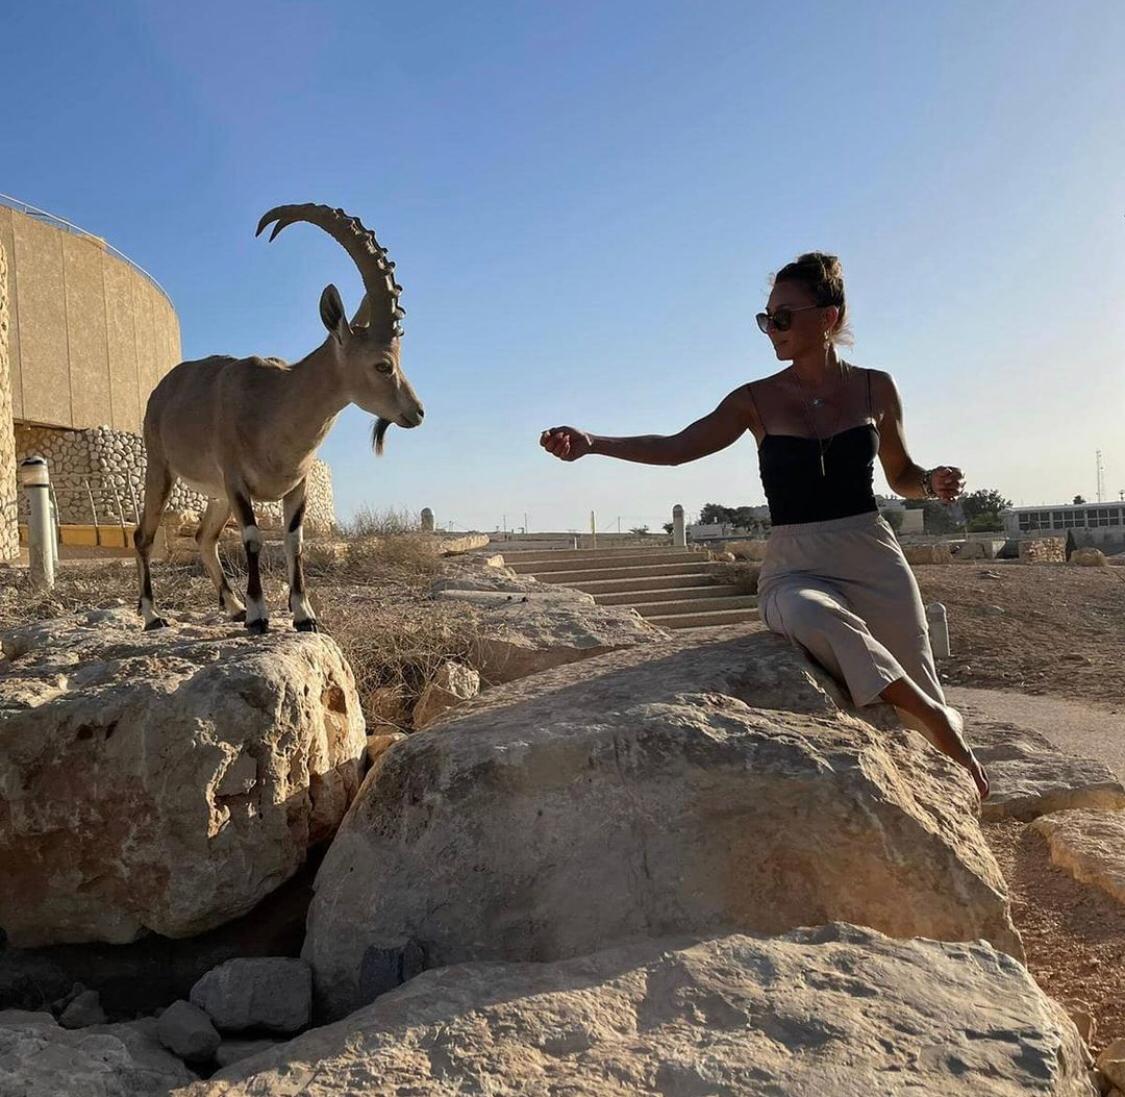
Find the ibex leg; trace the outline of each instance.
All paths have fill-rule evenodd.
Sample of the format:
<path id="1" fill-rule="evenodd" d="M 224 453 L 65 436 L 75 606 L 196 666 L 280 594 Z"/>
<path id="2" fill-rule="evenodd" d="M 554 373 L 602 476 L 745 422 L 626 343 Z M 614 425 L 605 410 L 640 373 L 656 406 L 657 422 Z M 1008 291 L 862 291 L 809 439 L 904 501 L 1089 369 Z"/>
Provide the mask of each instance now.
<path id="1" fill-rule="evenodd" d="M 218 594 L 220 607 L 233 621 L 246 621 L 246 608 L 230 585 L 221 563 L 218 551 L 218 540 L 231 512 L 230 500 L 225 499 L 210 499 L 196 534 L 196 539 L 203 565 L 215 586 Z"/>
<path id="2" fill-rule="evenodd" d="M 262 634 L 268 631 L 269 624 L 265 602 L 263 597 L 259 564 L 262 541 L 260 531 L 257 525 L 249 492 L 242 487 L 228 488 L 229 499 L 241 529 L 242 538 L 247 558 L 248 579 L 247 584 L 246 627 L 251 633 Z"/>
<path id="3" fill-rule="evenodd" d="M 156 452 L 150 451 L 147 457 L 143 510 L 133 538 L 137 556 L 140 590 L 138 610 L 143 615 L 145 631 L 165 627 L 168 623 L 155 613 L 150 564 L 151 552 L 163 511 L 172 488 L 173 478 L 169 469 Z"/>
<path id="4" fill-rule="evenodd" d="M 289 589 L 289 605 L 297 631 L 319 632 L 314 612 L 306 596 L 302 562 L 303 524 L 306 501 L 306 481 L 302 481 L 283 498 L 283 511 L 285 531 L 285 548 Z"/>

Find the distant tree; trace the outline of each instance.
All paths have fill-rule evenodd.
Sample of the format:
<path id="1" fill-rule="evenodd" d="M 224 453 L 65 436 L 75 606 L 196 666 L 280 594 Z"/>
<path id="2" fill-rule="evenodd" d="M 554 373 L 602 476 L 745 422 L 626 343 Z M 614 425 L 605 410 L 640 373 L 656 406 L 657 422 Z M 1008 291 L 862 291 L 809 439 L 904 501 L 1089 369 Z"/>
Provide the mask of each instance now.
<path id="1" fill-rule="evenodd" d="M 934 500 L 926 500 L 923 507 L 924 513 L 923 524 L 924 532 L 934 534 L 941 534 L 955 532 L 961 529 L 961 525 L 948 507 Z"/>
<path id="2" fill-rule="evenodd" d="M 735 509 L 715 503 L 707 503 L 701 510 L 699 520 L 700 524 L 734 524 Z"/>
<path id="3" fill-rule="evenodd" d="M 991 512 L 980 513 L 969 519 L 967 526 L 968 532 L 1003 532 L 1003 524 L 998 514 Z"/>
<path id="4" fill-rule="evenodd" d="M 633 535 L 642 536 L 648 534 L 649 530 L 648 524 L 636 527 L 632 527 L 630 531 Z"/>
<path id="5" fill-rule="evenodd" d="M 1073 500 L 1073 505 L 1079 505 L 1084 504 L 1087 502 L 1084 497 L 1080 495 L 1076 495 Z"/>
<path id="6" fill-rule="evenodd" d="M 663 528 L 665 533 L 671 535 L 674 531 L 674 523 L 670 522 L 663 523 Z"/>
<path id="7" fill-rule="evenodd" d="M 964 495 L 960 500 L 966 521 L 972 529 L 973 522 L 980 516 L 989 515 L 994 520 L 999 523 L 999 515 L 1002 510 L 1010 508 L 1012 504 L 1011 500 L 1005 497 L 999 491 L 988 489 L 981 489 Z M 1001 524 L 996 524 L 995 528 L 1002 528 Z M 989 526 L 980 528 L 993 528 Z"/>

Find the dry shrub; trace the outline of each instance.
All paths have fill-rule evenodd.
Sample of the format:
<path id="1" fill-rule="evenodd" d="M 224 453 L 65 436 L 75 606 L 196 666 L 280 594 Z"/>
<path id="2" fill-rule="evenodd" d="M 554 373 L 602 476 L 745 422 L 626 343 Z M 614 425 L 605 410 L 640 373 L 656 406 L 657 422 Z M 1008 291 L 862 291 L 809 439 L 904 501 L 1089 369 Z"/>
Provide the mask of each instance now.
<path id="1" fill-rule="evenodd" d="M 739 594 L 746 595 L 757 594 L 760 565 L 743 562 L 712 564 L 712 573 L 717 583 L 725 585 L 732 585 L 738 588 Z"/>
<path id="2" fill-rule="evenodd" d="M 403 696 L 406 708 L 410 709 L 447 660 L 468 663 L 480 631 L 477 614 L 467 604 L 398 596 L 391 601 L 377 588 L 336 587 L 321 589 L 317 615 L 328 633 L 337 641 L 354 672 L 362 705 L 370 729 L 381 722 L 373 696 L 376 690 L 395 689 Z"/>
<path id="3" fill-rule="evenodd" d="M 763 540 L 754 540 L 749 539 L 745 540 L 725 542 L 724 550 L 730 552 L 740 559 L 755 561 L 759 561 L 763 559 L 767 542 Z"/>
<path id="4" fill-rule="evenodd" d="M 373 508 L 369 506 L 363 506 L 357 510 L 351 519 L 338 527 L 345 538 L 352 540 L 374 537 L 399 535 L 419 532 L 421 527 L 420 515 L 402 508 Z"/>

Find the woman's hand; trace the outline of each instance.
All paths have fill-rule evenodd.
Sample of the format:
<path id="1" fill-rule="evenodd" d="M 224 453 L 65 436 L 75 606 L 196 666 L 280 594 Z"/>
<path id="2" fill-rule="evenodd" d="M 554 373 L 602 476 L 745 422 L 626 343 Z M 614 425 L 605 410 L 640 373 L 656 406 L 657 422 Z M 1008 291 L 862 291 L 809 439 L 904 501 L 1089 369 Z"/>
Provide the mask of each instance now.
<path id="1" fill-rule="evenodd" d="M 543 431 L 540 438 L 540 445 L 550 453 L 564 461 L 573 461 L 591 452 L 592 448 L 592 439 L 589 434 L 569 426 L 560 426 Z"/>
<path id="2" fill-rule="evenodd" d="M 962 493 L 964 486 L 963 472 L 958 468 L 951 466 L 940 466 L 932 471 L 931 484 L 939 499 L 943 502 L 952 502 Z"/>

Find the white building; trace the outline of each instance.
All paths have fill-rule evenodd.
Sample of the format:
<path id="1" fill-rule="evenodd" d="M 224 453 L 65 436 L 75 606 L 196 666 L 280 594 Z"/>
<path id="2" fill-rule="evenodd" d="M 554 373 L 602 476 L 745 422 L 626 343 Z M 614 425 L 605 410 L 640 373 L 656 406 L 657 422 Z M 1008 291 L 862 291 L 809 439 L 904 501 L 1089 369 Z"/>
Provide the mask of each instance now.
<path id="1" fill-rule="evenodd" d="M 1046 533 L 1064 537 L 1071 530 L 1076 542 L 1082 546 L 1108 547 L 1117 552 L 1125 541 L 1125 502 L 1107 503 L 1058 504 L 1049 506 L 1016 507 L 1003 511 L 1001 515 L 1006 533 L 1012 537 L 1023 537 Z"/>

